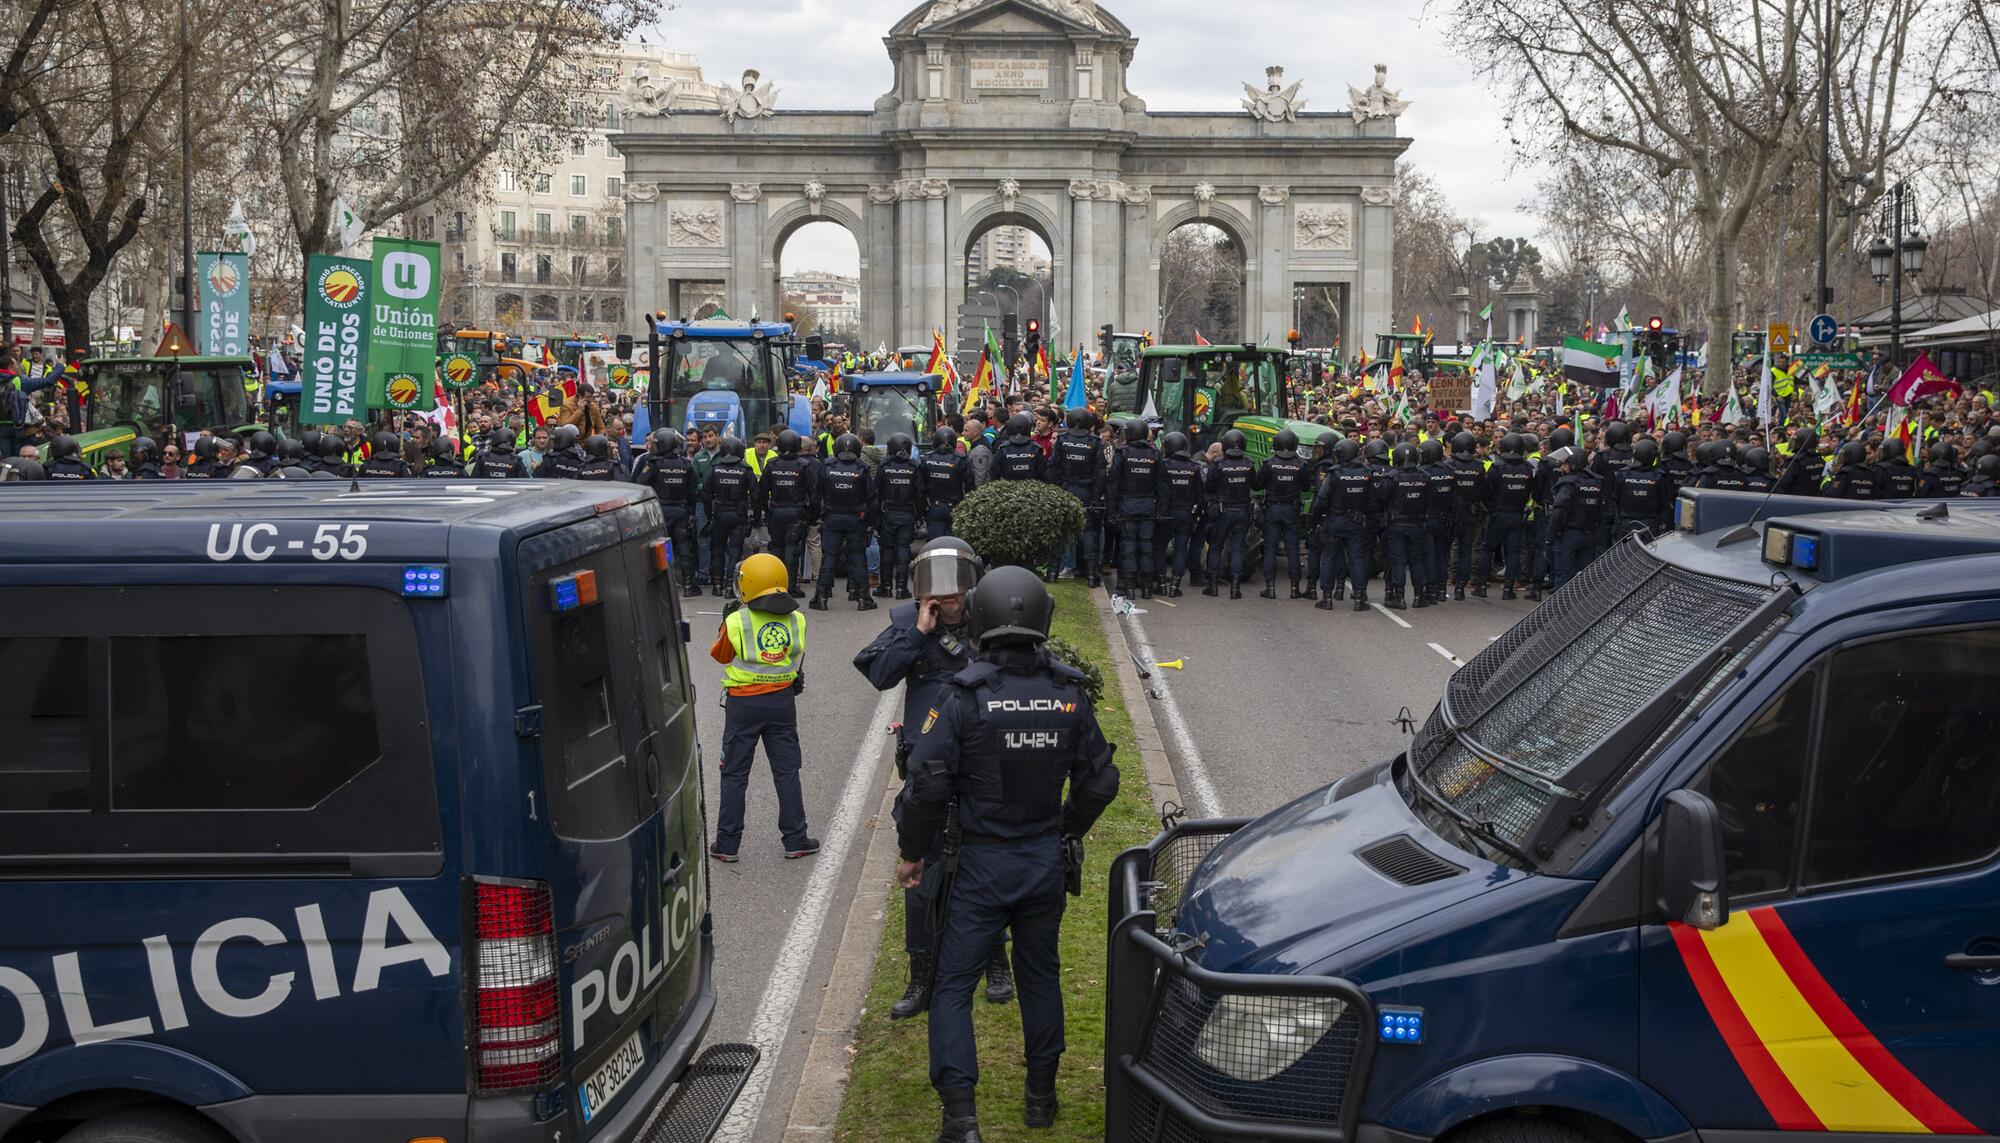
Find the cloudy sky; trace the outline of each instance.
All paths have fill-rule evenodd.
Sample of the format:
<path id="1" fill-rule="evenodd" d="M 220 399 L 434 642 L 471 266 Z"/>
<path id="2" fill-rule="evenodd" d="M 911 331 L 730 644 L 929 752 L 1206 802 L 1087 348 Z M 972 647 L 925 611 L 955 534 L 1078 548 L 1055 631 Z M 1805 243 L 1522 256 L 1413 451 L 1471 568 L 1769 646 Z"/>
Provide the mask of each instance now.
<path id="1" fill-rule="evenodd" d="M 1511 170 L 1499 110 L 1483 82 L 1448 46 L 1448 29 L 1439 15 L 1424 19 L 1422 0 L 1110 0 L 1104 4 L 1140 38 L 1128 84 L 1154 110 L 1237 110 L 1243 81 L 1262 87 L 1265 66 L 1284 65 L 1288 81 L 1302 79 L 1309 110 L 1345 110 L 1348 84 L 1367 87 L 1377 61 L 1389 64 L 1389 84 L 1413 104 L 1399 120 L 1400 131 L 1415 140 L 1406 158 L 1437 177 L 1457 210 L 1480 220 L 1484 234 L 1535 235 L 1537 225 L 1519 209 L 1532 190 L 1532 173 Z M 732 84 L 745 68 L 758 68 L 780 88 L 779 106 L 789 109 L 866 109 L 891 86 L 893 73 L 881 38 L 892 24 L 915 6 L 915 0 L 682 0 L 646 39 L 698 55 L 707 80 Z M 829 224 L 803 229 L 787 246 L 784 269 L 818 268 L 853 274 L 858 254 L 839 228 Z"/>

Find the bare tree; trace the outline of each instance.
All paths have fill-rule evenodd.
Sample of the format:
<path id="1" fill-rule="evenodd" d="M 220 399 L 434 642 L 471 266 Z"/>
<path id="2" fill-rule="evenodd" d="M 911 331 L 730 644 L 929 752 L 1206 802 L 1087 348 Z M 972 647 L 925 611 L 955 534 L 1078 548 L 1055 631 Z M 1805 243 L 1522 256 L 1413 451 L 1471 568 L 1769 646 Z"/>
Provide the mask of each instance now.
<path id="1" fill-rule="evenodd" d="M 1161 339 L 1163 343 L 1189 343 L 1198 332 L 1212 341 L 1233 341 L 1241 337 L 1241 304 L 1244 282 L 1242 253 L 1227 233 L 1207 224 L 1193 223 L 1175 229 L 1161 245 Z"/>
<path id="2" fill-rule="evenodd" d="M 50 50 L 47 32 L 54 17 L 74 0 L 16 0 L 4 7 L 7 17 L 5 27 L 0 29 L 0 50 L 5 50 L 5 63 L 0 65 L 0 137 L 8 136 L 27 114 L 23 95 L 42 71 Z"/>
<path id="3" fill-rule="evenodd" d="M 1434 177 L 1406 163 L 1397 164 L 1397 202 L 1394 214 L 1393 277 L 1396 292 L 1392 304 L 1392 324 L 1400 327 L 1412 316 L 1429 312 L 1439 322 L 1451 309 L 1451 291 L 1460 284 L 1472 286 L 1466 254 L 1476 240 L 1476 226 L 1453 209 Z M 1382 331 L 1356 330 L 1364 339 Z M 1475 304 L 1485 304 L 1479 290 L 1475 287 Z"/>

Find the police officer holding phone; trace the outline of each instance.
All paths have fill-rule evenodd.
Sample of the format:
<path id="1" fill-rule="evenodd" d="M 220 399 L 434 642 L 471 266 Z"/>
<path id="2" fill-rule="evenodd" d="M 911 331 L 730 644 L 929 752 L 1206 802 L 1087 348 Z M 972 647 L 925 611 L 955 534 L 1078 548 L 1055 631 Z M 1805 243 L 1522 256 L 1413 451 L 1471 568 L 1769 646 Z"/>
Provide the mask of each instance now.
<path id="1" fill-rule="evenodd" d="M 1028 1127 L 1051 1127 L 1057 1112 L 1055 1077 L 1064 1046 L 1058 943 L 1065 891 L 1081 893 L 1081 838 L 1116 796 L 1120 777 L 1078 671 L 1051 659 L 1045 649 L 1055 603 L 1034 571 L 1010 566 L 986 574 L 968 604 L 968 625 L 978 649 L 977 661 L 949 679 L 936 706 L 925 711 L 901 800 L 898 879 L 906 889 L 922 885 L 927 862 L 940 853 L 937 884 L 945 907 L 929 1026 L 930 1078 L 943 1103 L 942 1143 L 975 1143 L 980 1137 L 974 1094 L 978 1073 L 969 995 L 1004 927 L 1013 931 L 1027 1069 L 1023 1118 Z"/>

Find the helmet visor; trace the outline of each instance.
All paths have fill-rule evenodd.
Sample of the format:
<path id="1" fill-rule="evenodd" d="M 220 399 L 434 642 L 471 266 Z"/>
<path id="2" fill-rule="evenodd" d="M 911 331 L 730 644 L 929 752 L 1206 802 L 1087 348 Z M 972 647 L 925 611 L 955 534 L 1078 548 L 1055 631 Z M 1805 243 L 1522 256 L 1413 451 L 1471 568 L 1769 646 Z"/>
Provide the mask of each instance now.
<path id="1" fill-rule="evenodd" d="M 918 597 L 938 597 L 959 595 L 970 591 L 978 582 L 978 570 L 975 561 L 965 553 L 949 550 L 938 550 L 919 553 L 911 564 L 910 583 L 912 592 Z"/>

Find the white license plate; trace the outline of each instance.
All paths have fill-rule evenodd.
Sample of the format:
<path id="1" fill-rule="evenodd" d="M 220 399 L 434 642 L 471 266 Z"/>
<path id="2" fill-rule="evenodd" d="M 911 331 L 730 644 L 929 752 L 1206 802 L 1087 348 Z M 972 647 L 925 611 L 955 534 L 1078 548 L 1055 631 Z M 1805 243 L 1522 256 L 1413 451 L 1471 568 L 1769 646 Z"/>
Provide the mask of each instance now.
<path id="1" fill-rule="evenodd" d="M 636 1032 L 578 1088 L 583 1120 L 588 1123 L 605 1107 L 644 1069 L 645 1061 L 642 1035 Z"/>

